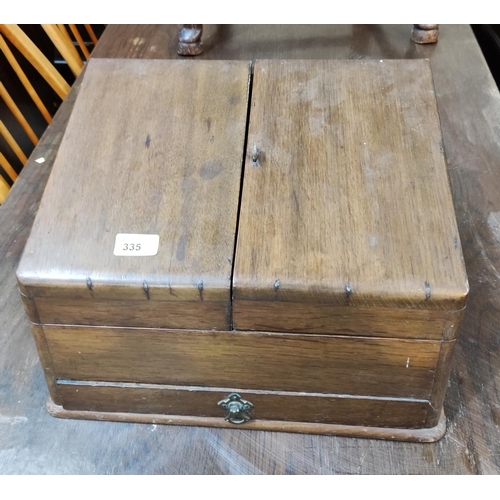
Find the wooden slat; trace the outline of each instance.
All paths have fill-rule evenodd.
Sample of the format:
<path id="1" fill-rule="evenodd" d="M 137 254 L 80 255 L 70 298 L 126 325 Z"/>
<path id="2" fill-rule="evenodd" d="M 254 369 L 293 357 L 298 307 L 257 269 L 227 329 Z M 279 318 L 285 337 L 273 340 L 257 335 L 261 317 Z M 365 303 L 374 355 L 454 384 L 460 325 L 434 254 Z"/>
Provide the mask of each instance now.
<path id="1" fill-rule="evenodd" d="M 83 61 L 75 45 L 73 40 L 66 27 L 64 24 L 57 24 L 57 26 L 62 34 L 64 39 L 66 40 L 68 47 L 73 53 L 73 54 L 78 62 L 83 66 Z"/>
<path id="2" fill-rule="evenodd" d="M 0 98 L 2 98 L 25 132 L 28 136 L 32 143 L 36 146 L 38 142 L 38 138 L 31 127 L 26 119 L 18 107 L 15 103 L 3 84 L 0 81 Z"/>
<path id="3" fill-rule="evenodd" d="M 90 57 L 90 53 L 86 46 L 84 41 L 76 25 L 74 24 L 69 24 L 70 29 L 78 43 L 82 52 L 87 59 Z"/>
<path id="4" fill-rule="evenodd" d="M 16 24 L 1 24 L 0 30 L 27 59 L 54 90 L 62 100 L 66 97 L 69 91 L 70 87 L 63 77 L 59 74 L 55 68 L 38 48 Z"/>
<path id="5" fill-rule="evenodd" d="M 4 123 L 0 119 L 0 134 L 6 141 L 16 155 L 23 165 L 28 161 L 26 156 L 18 144 L 15 139 L 6 127 Z"/>
<path id="6" fill-rule="evenodd" d="M 179 330 L 132 329 L 43 325 L 57 378 L 84 380 L 131 382 L 220 387 L 234 386 L 245 389 L 275 390 L 426 399 L 430 397 L 441 343 L 430 341 L 383 339 L 360 337 L 334 337 L 310 335 Z"/>
<path id="7" fill-rule="evenodd" d="M 96 45 L 98 41 L 98 40 L 90 24 L 84 24 L 84 26 L 92 41 L 94 45 Z"/>
<path id="8" fill-rule="evenodd" d="M 17 179 L 18 175 L 14 169 L 2 153 L 0 151 L 0 165 L 10 178 L 13 182 Z"/>
<path id="9" fill-rule="evenodd" d="M 10 187 L 6 180 L 0 174 L 0 204 L 3 204 L 10 190 Z"/>
<path id="10" fill-rule="evenodd" d="M 0 34 L 0 48 L 6 57 L 11 66 L 14 70 L 37 107 L 47 122 L 50 123 L 52 119 L 50 114 L 40 98 L 38 94 L 15 58 L 15 57 L 2 36 Z"/>
<path id="11" fill-rule="evenodd" d="M 75 77 L 78 76 L 83 66 L 83 63 L 80 57 L 76 52 L 73 45 L 68 42 L 68 40 L 58 27 L 57 25 L 49 24 L 43 24 L 41 25 L 57 49 L 68 64 Z"/>

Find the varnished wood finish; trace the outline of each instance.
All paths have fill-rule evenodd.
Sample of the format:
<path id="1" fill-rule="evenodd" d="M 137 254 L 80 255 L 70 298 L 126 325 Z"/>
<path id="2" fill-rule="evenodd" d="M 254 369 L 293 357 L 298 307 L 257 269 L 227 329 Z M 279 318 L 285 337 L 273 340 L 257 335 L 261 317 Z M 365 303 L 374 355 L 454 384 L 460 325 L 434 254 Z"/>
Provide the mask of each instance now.
<path id="1" fill-rule="evenodd" d="M 63 326 L 43 326 L 57 378 L 69 379 L 191 385 L 217 387 L 233 386 L 248 389 L 280 390 L 426 399 L 430 395 L 440 347 L 440 342 L 349 337 L 330 337 L 310 335 L 174 330 L 130 329 Z"/>
<path id="2" fill-rule="evenodd" d="M 251 421 L 245 424 L 240 430 L 254 430 L 318 434 L 375 439 L 382 439 L 392 441 L 404 441 L 422 443 L 432 443 L 442 438 L 446 430 L 446 420 L 443 412 L 436 427 L 428 429 L 377 428 L 332 424 L 307 423 L 276 421 Z M 56 405 L 49 400 L 47 404 L 48 410 L 54 416 L 61 418 L 98 420 L 108 420 L 118 422 L 149 423 L 154 425 L 161 424 L 215 427 L 221 427 L 234 430 L 234 425 L 218 418 L 208 417 L 195 417 L 171 415 L 164 415 L 82 411 L 78 410 L 65 410 L 60 406 Z"/>
<path id="3" fill-rule="evenodd" d="M 268 420 L 295 422 L 324 423 L 347 425 L 354 423 L 361 426 L 413 428 L 427 427 L 426 422 L 429 405 L 427 401 L 362 398 L 324 394 L 310 394 L 289 392 L 255 391 L 232 389 L 153 385 L 139 384 L 112 384 L 89 382 L 71 382 L 65 381 L 56 385 L 62 408 L 69 410 L 82 410 L 96 412 L 108 412 L 209 417 L 224 419 L 225 411 L 216 404 L 234 391 L 253 404 L 251 419 L 259 421 Z M 234 428 L 246 428 L 237 425 L 233 424 Z"/>
<path id="4" fill-rule="evenodd" d="M 57 378 L 55 374 L 53 362 L 47 344 L 45 334 L 41 325 L 31 324 L 31 328 L 37 349 L 40 362 L 42 366 L 50 396 L 54 402 L 58 403 L 60 399 L 56 386 L 56 382 Z"/>
<path id="5" fill-rule="evenodd" d="M 384 309 L 371 307 L 359 308 L 321 304 L 311 304 L 276 302 L 246 301 L 241 300 L 233 302 L 233 327 L 238 330 L 283 331 L 299 333 L 334 334 L 352 335 L 361 334 L 369 336 L 404 338 L 418 338 L 432 340 L 448 340 L 454 338 L 463 315 L 463 311 L 447 311 L 415 309 Z"/>
<path id="6" fill-rule="evenodd" d="M 233 283 L 234 300 L 310 303 L 368 307 L 372 306 L 426 309 L 463 309 L 468 287 L 449 185 L 430 68 L 427 61 L 258 61 L 255 65 L 246 162 Z M 258 163 L 251 160 L 255 147 L 261 151 Z"/>
<path id="7" fill-rule="evenodd" d="M 68 324 L 157 328 L 185 328 L 226 330 L 231 321 L 231 305 L 222 301 L 183 301 L 181 305 L 175 301 L 131 300 L 109 300 L 34 298 L 41 324 Z"/>
<path id="8" fill-rule="evenodd" d="M 209 328 L 229 328 L 230 286 L 249 84 L 249 64 L 244 62 L 223 62 L 92 60 L 87 66 L 83 87 L 69 123 L 17 275 L 27 295 L 84 298 L 95 303 L 95 315 L 120 314 L 126 304 L 117 302 L 117 312 L 113 313 L 107 300 L 125 298 L 144 301 L 143 307 L 130 302 L 128 315 L 145 314 L 136 324 L 143 325 L 155 302 L 160 315 L 162 309 L 157 300 L 174 301 L 163 310 L 173 310 L 175 317 L 170 325 L 164 317 L 160 322 L 161 326 L 192 328 L 197 318 Z M 116 233 L 158 234 L 160 239 L 158 255 L 150 257 L 117 257 L 112 254 Z M 49 316 L 50 304 L 46 303 L 40 308 L 44 322 L 57 322 Z M 185 312 L 179 302 L 197 302 L 200 310 L 188 303 Z M 53 318 L 57 317 L 57 308 L 54 302 Z"/>
<path id="9" fill-rule="evenodd" d="M 498 427 L 500 420 L 500 362 L 497 354 L 500 308 L 497 271 L 500 267 L 498 220 L 500 174 L 496 166 L 500 152 L 498 126 L 500 119 L 500 96 L 470 28 L 464 25 L 442 25 L 440 43 L 426 46 L 409 42 L 410 25 L 219 26 L 204 25 L 205 52 L 198 59 L 309 58 L 313 59 L 384 58 L 430 58 L 435 84 L 457 216 L 471 288 L 452 363 L 451 377 L 445 400 L 449 428 L 443 439 L 435 444 L 406 443 L 342 438 L 348 433 L 342 428 L 337 437 L 271 432 L 250 432 L 243 430 L 155 425 L 151 415 L 135 416 L 128 421 L 148 422 L 148 425 L 118 425 L 101 419 L 124 419 L 124 415 L 84 415 L 101 421 L 63 420 L 50 417 L 44 407 L 48 392 L 19 294 L 14 274 L 79 86 L 80 78 L 60 109 L 0 210 L 0 288 L 0 380 L 0 440 L 2 472 L 46 474 L 62 473 L 275 474 L 498 474 L 500 470 Z M 108 25 L 92 57 L 176 58 L 178 25 Z M 281 425 L 281 430 L 301 430 L 299 424 Z M 41 166 L 33 160 L 42 156 L 46 159 Z M 67 414 L 73 419 L 83 413 Z M 190 421 L 187 416 L 175 422 Z M 395 434 L 387 431 L 386 440 Z"/>
<path id="10" fill-rule="evenodd" d="M 431 426 L 437 424 L 439 416 L 436 410 L 443 407 L 443 403 L 448 384 L 450 373 L 452 357 L 456 343 L 456 341 L 450 342 L 442 342 L 437 367 L 434 378 L 433 388 L 431 392 L 428 420 Z"/>

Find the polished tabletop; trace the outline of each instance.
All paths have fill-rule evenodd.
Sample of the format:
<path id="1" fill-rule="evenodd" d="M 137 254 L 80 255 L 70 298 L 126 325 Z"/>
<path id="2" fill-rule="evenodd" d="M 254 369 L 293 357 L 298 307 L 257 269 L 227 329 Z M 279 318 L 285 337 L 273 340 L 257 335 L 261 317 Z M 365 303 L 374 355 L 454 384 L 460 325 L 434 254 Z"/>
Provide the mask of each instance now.
<path id="1" fill-rule="evenodd" d="M 411 25 L 250 26 L 236 25 L 206 25 L 204 35 L 205 52 L 198 58 L 215 59 L 385 59 L 429 58 L 431 63 L 456 214 L 470 283 L 470 295 L 455 354 L 445 405 L 449 426 L 445 437 L 433 445 L 272 432 L 55 419 L 44 409 L 48 391 L 16 284 L 15 271 L 78 91 L 80 76 L 21 173 L 0 212 L 0 473 L 191 474 L 499 474 L 500 466 L 500 95 L 469 25 L 442 25 L 439 43 L 422 47 L 410 41 Z M 108 25 L 92 56 L 102 58 L 176 58 L 177 25 Z M 44 156 L 44 164 L 34 161 Z"/>

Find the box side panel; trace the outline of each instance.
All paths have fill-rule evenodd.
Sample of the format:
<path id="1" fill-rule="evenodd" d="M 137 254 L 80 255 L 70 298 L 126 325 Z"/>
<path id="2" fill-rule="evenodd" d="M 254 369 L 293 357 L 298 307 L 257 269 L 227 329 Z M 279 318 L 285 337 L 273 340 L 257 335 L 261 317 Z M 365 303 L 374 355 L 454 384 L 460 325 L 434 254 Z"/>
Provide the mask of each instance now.
<path id="1" fill-rule="evenodd" d="M 227 302 L 189 301 L 182 302 L 143 300 L 125 300 L 59 299 L 38 297 L 34 299 L 42 324 L 49 324 L 112 326 L 152 328 L 167 328 L 217 330 L 226 330 L 231 328 L 231 304 Z"/>
<path id="2" fill-rule="evenodd" d="M 443 405 L 452 364 L 453 354 L 456 344 L 456 340 L 442 342 L 434 381 L 431 393 L 429 410 L 427 420 L 427 426 L 431 427 L 437 424 L 439 420 Z"/>
<path id="3" fill-rule="evenodd" d="M 54 367 L 50 352 L 48 348 L 43 328 L 41 325 L 31 323 L 31 328 L 37 349 L 40 361 L 48 388 L 50 396 L 56 404 L 61 404 L 60 396 L 58 392 Z"/>
<path id="4" fill-rule="evenodd" d="M 246 301 L 236 300 L 233 304 L 233 325 L 236 330 L 246 330 L 322 334 L 336 335 L 334 334 L 437 340 L 454 338 L 464 311 L 452 311 L 417 309 L 399 309 L 367 307 L 337 306 L 322 304 L 279 302 Z"/>
<path id="5" fill-rule="evenodd" d="M 283 334 L 252 332 L 230 332 L 54 326 L 43 326 L 57 377 L 61 379 L 189 385 L 205 387 L 238 387 L 244 389 L 275 390 L 420 399 L 429 399 L 441 343 L 431 341 L 386 339 L 362 337 Z"/>

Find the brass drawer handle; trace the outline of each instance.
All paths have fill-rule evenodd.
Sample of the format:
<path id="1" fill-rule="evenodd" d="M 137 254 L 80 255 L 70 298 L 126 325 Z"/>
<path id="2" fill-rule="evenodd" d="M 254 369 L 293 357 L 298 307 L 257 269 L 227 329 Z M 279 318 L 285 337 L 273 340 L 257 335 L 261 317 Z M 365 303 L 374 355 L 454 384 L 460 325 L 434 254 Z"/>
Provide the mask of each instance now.
<path id="1" fill-rule="evenodd" d="M 231 393 L 228 397 L 218 402 L 218 406 L 219 406 L 228 411 L 225 417 L 225 420 L 233 424 L 242 424 L 249 421 L 251 419 L 250 412 L 254 405 L 248 401 L 243 399 L 238 393 Z"/>

